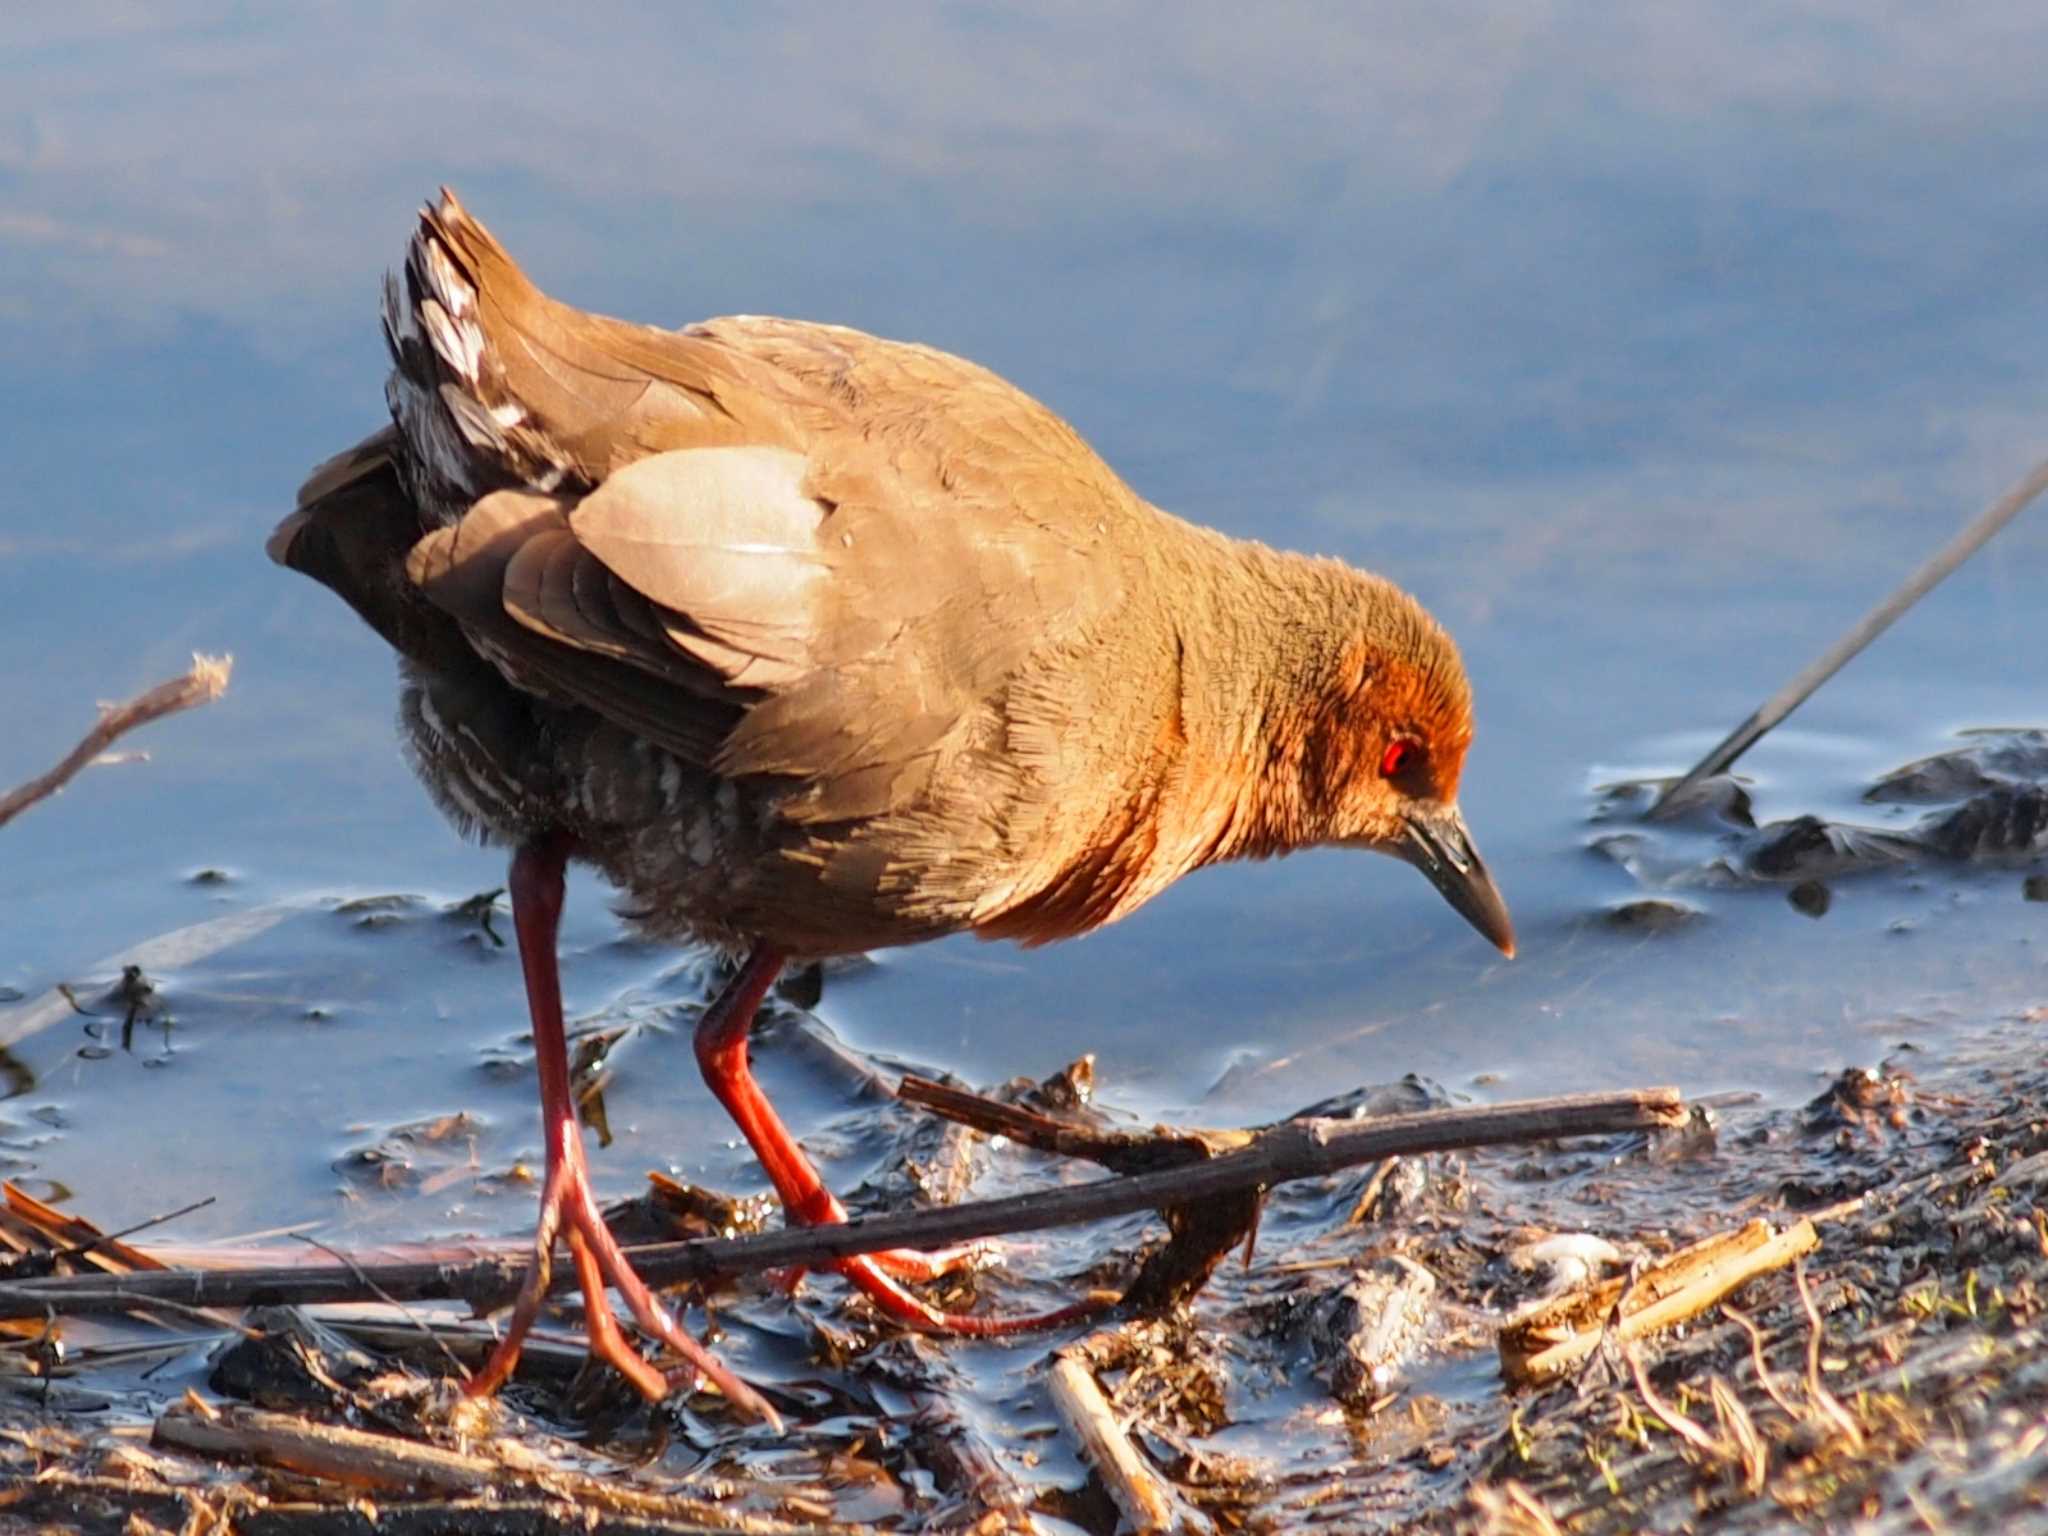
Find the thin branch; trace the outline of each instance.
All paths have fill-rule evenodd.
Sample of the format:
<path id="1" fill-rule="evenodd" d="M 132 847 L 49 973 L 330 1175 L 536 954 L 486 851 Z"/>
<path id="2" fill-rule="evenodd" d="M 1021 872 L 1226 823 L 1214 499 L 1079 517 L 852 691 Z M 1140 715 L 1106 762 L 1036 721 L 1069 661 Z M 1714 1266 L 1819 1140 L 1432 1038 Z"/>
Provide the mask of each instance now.
<path id="1" fill-rule="evenodd" d="M 324 1252 L 355 1274 L 377 1299 L 400 1313 L 416 1332 L 437 1348 L 458 1377 L 467 1377 L 468 1371 L 443 1338 L 420 1317 L 404 1304 L 395 1300 L 364 1273 L 360 1264 L 349 1255 L 308 1234 L 295 1233 L 297 1239 Z"/>
<path id="2" fill-rule="evenodd" d="M 1399 1164 L 1399 1158 L 1386 1157 L 1377 1164 L 1346 1218 L 1345 1225 L 1349 1227 L 1362 1225 L 1369 1219 L 1388 1180 Z"/>
<path id="3" fill-rule="evenodd" d="M 1686 774 L 1663 789 L 1646 814 L 1652 818 L 1660 816 L 1701 780 L 1722 772 L 1874 640 L 1919 599 L 1962 564 L 2048 486 L 2048 462 L 2043 462 L 1950 540 L 1828 650 L 1777 691 Z"/>
<path id="4" fill-rule="evenodd" d="M 894 1090 L 898 1100 L 991 1136 L 999 1136 L 1048 1154 L 1085 1160 L 1127 1171 L 1123 1165 L 1131 1151 L 1149 1149 L 1155 1152 L 1164 1138 L 1156 1132 L 1119 1129 L 1100 1129 L 1003 1102 L 916 1075 L 904 1075 Z"/>
<path id="5" fill-rule="evenodd" d="M 119 737 L 153 720 L 215 700 L 226 690 L 232 666 L 232 657 L 211 657 L 195 654 L 190 672 L 160 684 L 123 703 L 103 707 L 98 722 L 59 764 L 44 774 L 0 796 L 0 827 L 5 825 L 21 812 L 58 791 Z"/>
<path id="6" fill-rule="evenodd" d="M 846 1223 L 628 1249 L 637 1272 L 651 1285 L 667 1285 L 784 1268 L 822 1268 L 851 1255 L 899 1247 L 936 1249 L 995 1235 L 1041 1230 L 1211 1199 L 1334 1172 L 1392 1155 L 1407 1156 L 1491 1145 L 1675 1127 L 1687 1114 L 1677 1089 L 1578 1095 L 1385 1116 L 1363 1121 L 1307 1120 L 1285 1122 L 1258 1134 L 1247 1147 L 1199 1163 L 992 1200 L 852 1219 Z M 458 1300 L 479 1308 L 502 1304 L 517 1292 L 526 1267 L 524 1255 L 509 1254 L 470 1262 L 419 1262 L 359 1266 L 291 1266 L 231 1271 L 166 1270 L 120 1277 L 67 1277 L 0 1283 L 0 1318 L 122 1311 L 164 1297 L 191 1306 L 300 1305 L 370 1299 L 366 1281 L 394 1300 Z M 556 1288 L 567 1289 L 575 1277 L 565 1272 Z"/>
<path id="7" fill-rule="evenodd" d="M 1706 1456 L 1718 1463 L 1730 1459 L 1728 1450 L 1681 1410 L 1665 1402 L 1651 1385 L 1636 1344 L 1632 1341 L 1623 1346 L 1623 1353 L 1639 1393 L 1654 1416 L 1668 1429 Z"/>
<path id="8" fill-rule="evenodd" d="M 1750 1342 L 1752 1365 L 1760 1386 L 1773 1403 L 1795 1423 L 1801 1422 L 1801 1415 L 1779 1385 L 1765 1359 L 1765 1343 L 1762 1331 L 1752 1319 L 1732 1303 L 1724 1300 L 1721 1305 L 1722 1314 L 1737 1323 L 1747 1334 Z"/>

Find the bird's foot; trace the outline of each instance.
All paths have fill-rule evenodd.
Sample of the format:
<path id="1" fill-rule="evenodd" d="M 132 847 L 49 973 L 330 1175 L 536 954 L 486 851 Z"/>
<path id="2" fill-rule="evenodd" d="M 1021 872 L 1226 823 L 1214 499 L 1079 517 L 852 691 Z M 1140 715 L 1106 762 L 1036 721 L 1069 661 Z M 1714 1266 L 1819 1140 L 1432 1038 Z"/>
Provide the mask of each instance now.
<path id="1" fill-rule="evenodd" d="M 832 1266 L 893 1320 L 925 1332 L 981 1337 L 1005 1336 L 1063 1326 L 1100 1313 L 1110 1302 L 1097 1296 L 1044 1313 L 1009 1318 L 950 1312 L 932 1306 L 902 1287 L 902 1280 L 927 1281 L 983 1265 L 998 1251 L 993 1243 L 979 1242 L 933 1251 L 894 1249 L 851 1257 Z M 786 1212 L 796 1221 L 811 1226 L 843 1223 L 848 1219 L 844 1206 L 824 1185 L 801 1152 L 791 1144 L 800 1172 L 809 1176 L 783 1192 Z"/>
<path id="2" fill-rule="evenodd" d="M 882 1250 L 862 1256 L 875 1267 L 899 1280 L 926 1282 L 985 1267 L 1000 1254 L 1000 1245 L 984 1240 L 935 1250 L 897 1249 Z M 849 1218 L 842 1203 L 814 1174 L 809 1182 L 784 1194 L 785 1210 L 790 1219 L 807 1226 L 841 1224 Z"/>
<path id="3" fill-rule="evenodd" d="M 782 966 L 785 954 L 770 945 L 757 945 L 698 1022 L 694 1048 L 706 1082 L 740 1129 L 773 1183 L 789 1221 L 812 1226 L 844 1223 L 847 1214 L 754 1079 L 748 1060 L 747 1033 L 760 1002 Z M 1097 1296 L 1044 1314 L 1002 1318 L 948 1312 L 932 1306 L 902 1287 L 897 1277 L 932 1278 L 962 1268 L 986 1255 L 975 1245 L 932 1253 L 898 1250 L 846 1258 L 829 1266 L 855 1284 L 887 1317 L 919 1331 L 981 1337 L 1001 1336 L 1066 1325 L 1101 1312 L 1110 1302 Z"/>
<path id="4" fill-rule="evenodd" d="M 908 1290 L 877 1261 L 882 1255 L 860 1255 L 839 1262 L 834 1268 L 861 1291 L 885 1315 L 899 1323 L 922 1332 L 970 1337 L 1005 1337 L 1067 1326 L 1096 1316 L 1114 1304 L 1113 1296 L 1097 1295 L 1042 1313 L 1008 1316 L 952 1312 L 932 1306 Z M 916 1259 L 932 1256 L 910 1253 L 903 1256 Z"/>
<path id="5" fill-rule="evenodd" d="M 506 1328 L 482 1368 L 464 1386 L 470 1396 L 490 1394 L 510 1378 L 547 1295 L 557 1234 L 566 1236 L 584 1298 L 586 1335 L 591 1354 L 614 1368 L 651 1401 L 708 1380 L 742 1412 L 780 1428 L 779 1417 L 761 1395 L 736 1376 L 679 1323 L 632 1268 L 601 1217 L 571 1125 L 566 1153 L 559 1149 L 543 1192 L 532 1267 L 524 1280 Z M 606 1284 L 617 1291 L 640 1326 L 682 1357 L 681 1364 L 666 1371 L 641 1355 L 628 1341 L 606 1298 Z"/>
<path id="6" fill-rule="evenodd" d="M 886 1273 L 900 1280 L 928 1282 L 950 1275 L 978 1270 L 992 1264 L 1000 1256 L 1000 1246 L 990 1241 L 979 1241 L 936 1250 L 893 1249 L 880 1251 L 865 1256 Z"/>

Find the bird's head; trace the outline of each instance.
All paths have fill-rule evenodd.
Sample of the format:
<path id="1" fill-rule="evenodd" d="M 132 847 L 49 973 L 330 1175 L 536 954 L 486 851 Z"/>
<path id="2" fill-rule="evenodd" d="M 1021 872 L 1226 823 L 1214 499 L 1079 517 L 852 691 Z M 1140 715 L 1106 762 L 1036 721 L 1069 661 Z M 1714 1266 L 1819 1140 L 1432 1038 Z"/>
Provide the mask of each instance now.
<path id="1" fill-rule="evenodd" d="M 1389 582 L 1359 575 L 1346 634 L 1324 669 L 1320 697 L 1301 739 L 1300 784 L 1317 841 L 1385 853 L 1416 866 L 1455 910 L 1510 957 L 1516 944 L 1505 901 L 1476 850 L 1456 798 L 1472 730 L 1471 690 L 1453 640 L 1420 604 Z"/>

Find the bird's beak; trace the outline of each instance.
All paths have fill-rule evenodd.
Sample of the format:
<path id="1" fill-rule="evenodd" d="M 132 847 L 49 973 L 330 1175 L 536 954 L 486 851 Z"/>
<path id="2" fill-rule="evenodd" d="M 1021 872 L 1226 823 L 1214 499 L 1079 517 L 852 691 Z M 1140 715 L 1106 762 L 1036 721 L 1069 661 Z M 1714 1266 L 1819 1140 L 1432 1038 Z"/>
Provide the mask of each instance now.
<path id="1" fill-rule="evenodd" d="M 1501 894 L 1475 848 L 1462 816 L 1455 804 L 1411 811 L 1406 817 L 1406 842 L 1390 850 L 1420 869 L 1454 909 L 1508 957 L 1515 954 L 1515 941 L 1511 919 Z"/>

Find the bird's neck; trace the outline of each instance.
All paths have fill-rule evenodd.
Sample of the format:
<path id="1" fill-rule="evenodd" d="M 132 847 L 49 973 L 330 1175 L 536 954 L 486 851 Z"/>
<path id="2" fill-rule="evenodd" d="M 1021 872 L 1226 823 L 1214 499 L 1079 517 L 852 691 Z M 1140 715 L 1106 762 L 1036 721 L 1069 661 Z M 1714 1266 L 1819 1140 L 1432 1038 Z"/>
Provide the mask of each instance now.
<path id="1" fill-rule="evenodd" d="M 1327 840 L 1329 818 L 1308 787 L 1320 779 L 1309 768 L 1358 627 L 1360 575 L 1336 565 L 1237 541 L 1162 515 L 1144 545 L 1151 601 L 1133 601 L 1101 640 L 1127 658 L 1128 671 L 1115 682 L 1125 706 L 1101 737 L 1105 782 L 1114 786 L 1096 815 L 1081 811 L 1052 879 L 976 925 L 978 933 L 1036 943 L 1081 933 L 1127 915 L 1191 870 L 1224 860 L 1267 857 Z M 1061 717 L 1066 729 L 1096 731 L 1101 719 Z"/>
<path id="2" fill-rule="evenodd" d="M 1327 727 L 1330 707 L 1359 668 L 1359 574 L 1340 565 L 1194 529 L 1209 547 L 1198 552 L 1205 579 L 1180 588 L 1196 595 L 1176 616 L 1176 642 L 1180 652 L 1180 714 L 1186 746 L 1171 813 L 1192 856 L 1187 867 L 1242 858 L 1262 858 L 1323 842 L 1330 836 L 1328 811 L 1307 790 L 1314 777 L 1303 769 Z"/>

